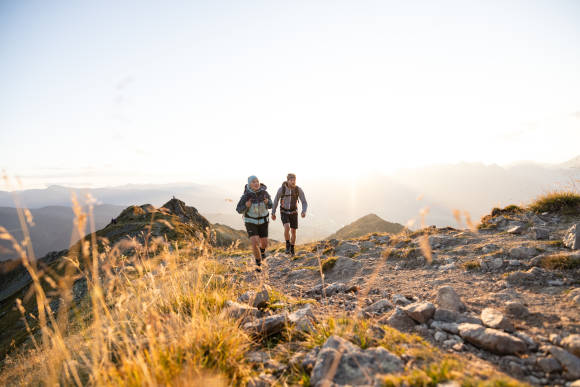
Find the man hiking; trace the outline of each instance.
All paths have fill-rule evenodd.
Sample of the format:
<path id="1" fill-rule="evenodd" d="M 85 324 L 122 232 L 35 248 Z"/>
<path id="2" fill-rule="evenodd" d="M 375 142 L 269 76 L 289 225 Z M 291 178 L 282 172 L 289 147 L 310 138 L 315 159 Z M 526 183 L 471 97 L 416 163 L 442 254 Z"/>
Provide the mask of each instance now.
<path id="1" fill-rule="evenodd" d="M 294 248 L 296 240 L 296 231 L 298 227 L 298 219 L 297 202 L 300 201 L 302 209 L 301 214 L 302 218 L 305 218 L 308 205 L 303 190 L 296 185 L 296 174 L 289 173 L 286 180 L 278 190 L 274 200 L 272 211 L 272 219 L 276 220 L 275 213 L 280 199 L 280 208 L 281 220 L 283 224 L 286 243 L 286 253 L 294 257 L 295 252 Z"/>
<path id="2" fill-rule="evenodd" d="M 251 244 L 257 267 L 256 271 L 261 272 L 261 264 L 264 257 L 265 259 L 265 251 L 268 245 L 268 229 L 269 221 L 268 219 L 269 213 L 268 209 L 272 208 L 272 201 L 270 196 L 266 190 L 268 188 L 263 184 L 261 184 L 256 176 L 253 175 L 248 178 L 248 183 L 245 187 L 244 192 L 239 201 L 236 207 L 236 211 L 243 215 L 245 225 Z"/>

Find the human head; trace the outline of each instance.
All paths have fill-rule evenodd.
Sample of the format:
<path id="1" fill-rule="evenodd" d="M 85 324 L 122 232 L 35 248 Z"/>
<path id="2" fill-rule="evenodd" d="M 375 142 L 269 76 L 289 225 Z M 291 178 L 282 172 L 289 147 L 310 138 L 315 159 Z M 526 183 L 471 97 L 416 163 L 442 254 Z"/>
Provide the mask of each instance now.
<path id="1" fill-rule="evenodd" d="M 293 188 L 296 184 L 296 175 L 292 173 L 288 173 L 287 178 L 287 182 L 289 186 Z"/>
<path id="2" fill-rule="evenodd" d="M 248 177 L 248 184 L 251 189 L 255 191 L 256 191 L 259 189 L 260 185 L 258 178 L 254 175 L 252 175 Z"/>

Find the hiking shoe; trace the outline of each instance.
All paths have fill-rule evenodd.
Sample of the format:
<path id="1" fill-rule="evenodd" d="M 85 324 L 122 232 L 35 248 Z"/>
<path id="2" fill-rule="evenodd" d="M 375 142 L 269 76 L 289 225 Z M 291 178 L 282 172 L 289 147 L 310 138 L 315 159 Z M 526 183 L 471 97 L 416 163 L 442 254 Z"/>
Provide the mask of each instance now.
<path id="1" fill-rule="evenodd" d="M 257 261 L 256 259 L 256 270 L 257 272 L 261 272 L 262 271 L 261 266 L 261 261 Z"/>
<path id="2" fill-rule="evenodd" d="M 266 251 L 265 249 L 260 249 L 261 253 L 262 260 L 263 258 L 264 260 L 267 256 Z"/>
<path id="3" fill-rule="evenodd" d="M 290 254 L 291 252 L 291 246 L 289 242 L 287 240 L 286 244 L 286 248 L 285 252 L 286 254 Z"/>
<path id="4" fill-rule="evenodd" d="M 293 256 L 295 255 L 294 245 L 291 245 L 290 248 L 290 255 Z"/>

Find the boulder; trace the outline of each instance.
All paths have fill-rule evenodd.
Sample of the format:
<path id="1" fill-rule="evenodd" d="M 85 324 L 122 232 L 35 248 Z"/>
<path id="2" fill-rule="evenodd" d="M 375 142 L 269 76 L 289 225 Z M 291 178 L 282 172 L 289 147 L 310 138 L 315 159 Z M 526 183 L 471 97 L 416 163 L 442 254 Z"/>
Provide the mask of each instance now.
<path id="1" fill-rule="evenodd" d="M 499 311 L 493 308 L 484 308 L 481 313 L 481 319 L 484 325 L 490 328 L 499 329 L 509 332 L 513 332 L 514 328 L 511 322 Z"/>
<path id="2" fill-rule="evenodd" d="M 379 320 L 379 323 L 385 324 L 390 326 L 398 330 L 403 331 L 408 331 L 412 330 L 415 326 L 416 322 L 411 318 L 400 308 L 396 307 L 394 311 L 388 317 L 384 317 Z"/>
<path id="3" fill-rule="evenodd" d="M 524 353 L 527 352 L 527 345 L 523 340 L 499 330 L 490 328 L 486 328 L 480 325 L 468 323 L 463 323 L 458 326 L 460 336 L 465 340 L 478 347 L 497 354 L 504 355 Z"/>
<path id="4" fill-rule="evenodd" d="M 559 347 L 552 345 L 547 346 L 547 350 L 551 355 L 555 357 L 562 366 L 566 372 L 566 376 L 571 380 L 574 380 L 580 378 L 580 358 L 565 350 Z"/>
<path id="5" fill-rule="evenodd" d="M 393 304 L 387 299 L 381 299 L 363 309 L 363 315 L 370 315 L 368 316 L 376 315 L 380 315 L 394 308 Z"/>
<path id="6" fill-rule="evenodd" d="M 315 387 L 326 385 L 375 385 L 377 376 L 386 374 L 399 372 L 403 371 L 403 363 L 399 358 L 382 347 L 372 348 L 362 350 L 346 340 L 337 336 L 331 336 L 327 340 L 319 352 L 311 375 L 310 382 Z"/>
<path id="7" fill-rule="evenodd" d="M 451 286 L 444 286 L 439 288 L 437 296 L 436 303 L 438 307 L 458 312 L 462 312 L 466 310 L 466 306 L 465 305 L 455 291 Z"/>
<path id="8" fill-rule="evenodd" d="M 282 313 L 255 320 L 250 322 L 243 325 L 243 329 L 249 332 L 254 336 L 267 337 L 281 332 L 286 325 L 288 321 L 288 316 L 284 313 Z"/>
<path id="9" fill-rule="evenodd" d="M 569 228 L 564 236 L 563 240 L 563 244 L 567 247 L 574 250 L 579 249 L 580 249 L 580 223 L 576 223 Z"/>
<path id="10" fill-rule="evenodd" d="M 408 316 L 419 323 L 425 323 L 433 317 L 435 311 L 435 307 L 432 303 L 423 301 L 425 302 L 417 302 L 409 305 L 402 308 Z"/>
<path id="11" fill-rule="evenodd" d="M 571 334 L 561 340 L 561 346 L 563 347 L 571 353 L 579 357 L 580 357 L 580 334 Z"/>

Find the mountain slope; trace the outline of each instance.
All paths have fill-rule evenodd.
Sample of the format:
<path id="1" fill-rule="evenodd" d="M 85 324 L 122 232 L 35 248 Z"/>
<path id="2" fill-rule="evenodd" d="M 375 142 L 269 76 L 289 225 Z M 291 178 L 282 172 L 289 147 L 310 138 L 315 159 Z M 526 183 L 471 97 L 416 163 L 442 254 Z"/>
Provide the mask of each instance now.
<path id="1" fill-rule="evenodd" d="M 405 228 L 400 224 L 386 221 L 374 214 L 369 214 L 340 229 L 335 233 L 329 236 L 327 239 L 345 239 L 356 238 L 371 233 L 391 233 L 396 234 Z"/>

